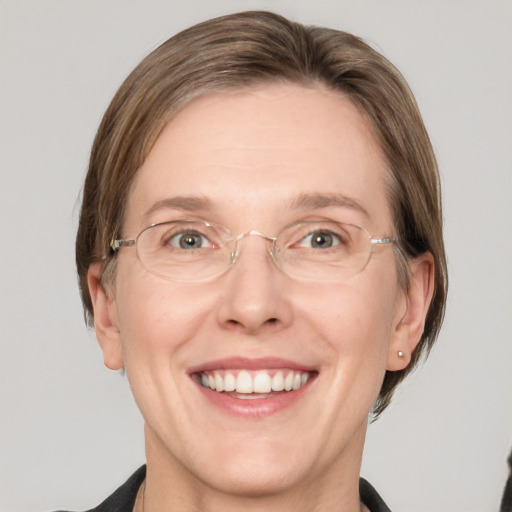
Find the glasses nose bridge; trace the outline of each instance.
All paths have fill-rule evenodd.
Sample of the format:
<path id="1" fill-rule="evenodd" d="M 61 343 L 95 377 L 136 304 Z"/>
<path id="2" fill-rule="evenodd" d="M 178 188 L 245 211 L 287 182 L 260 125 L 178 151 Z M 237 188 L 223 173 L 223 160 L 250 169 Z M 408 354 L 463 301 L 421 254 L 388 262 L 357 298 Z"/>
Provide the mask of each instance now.
<path id="1" fill-rule="evenodd" d="M 251 231 L 237 235 L 237 241 L 238 241 L 248 236 L 258 236 L 268 241 L 269 242 L 274 242 L 278 239 L 275 237 L 270 237 L 261 233 L 260 232 L 255 230 L 251 230 Z"/>
<path id="2" fill-rule="evenodd" d="M 251 236 L 256 236 L 261 238 L 265 240 L 269 249 L 269 256 L 275 257 L 274 250 L 275 243 L 277 239 L 276 237 L 270 237 L 259 232 L 260 231 L 252 230 L 251 231 L 244 233 L 239 234 L 236 238 L 236 246 L 235 251 L 232 256 L 233 258 L 233 264 L 239 256 L 241 249 L 241 241 L 245 238 Z"/>

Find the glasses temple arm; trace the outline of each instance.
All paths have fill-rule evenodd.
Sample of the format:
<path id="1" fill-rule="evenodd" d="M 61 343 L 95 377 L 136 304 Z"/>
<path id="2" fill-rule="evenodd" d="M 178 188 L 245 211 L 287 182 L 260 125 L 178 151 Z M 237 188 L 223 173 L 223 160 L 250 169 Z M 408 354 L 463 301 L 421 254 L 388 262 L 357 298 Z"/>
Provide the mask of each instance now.
<path id="1" fill-rule="evenodd" d="M 118 249 L 122 247 L 129 247 L 135 245 L 136 241 L 135 239 L 129 240 L 115 239 L 117 240 L 112 240 L 110 244 L 111 249 L 116 253 Z"/>
<path id="2" fill-rule="evenodd" d="M 371 239 L 370 240 L 371 244 L 383 244 L 394 243 L 398 242 L 398 238 L 394 237 L 387 237 L 389 238 Z"/>

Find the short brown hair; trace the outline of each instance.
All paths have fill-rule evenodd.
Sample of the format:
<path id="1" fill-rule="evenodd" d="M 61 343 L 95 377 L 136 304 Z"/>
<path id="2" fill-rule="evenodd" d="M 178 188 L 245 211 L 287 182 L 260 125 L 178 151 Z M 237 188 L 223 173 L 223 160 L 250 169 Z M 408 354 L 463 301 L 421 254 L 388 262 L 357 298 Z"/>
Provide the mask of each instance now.
<path id="1" fill-rule="evenodd" d="M 447 287 L 446 264 L 442 231 L 442 218 L 439 176 L 433 149 L 412 93 L 399 71 L 385 58 L 360 39 L 345 32 L 300 24 L 270 12 L 243 12 L 206 21 L 177 34 L 147 56 L 132 72 L 118 90 L 104 116 L 94 141 L 84 188 L 76 246 L 76 261 L 84 310 L 89 326 L 93 323 L 92 304 L 87 282 L 87 273 L 91 264 L 102 261 L 109 252 L 109 241 L 119 236 L 124 216 L 124 207 L 131 183 L 162 130 L 176 113 L 192 99 L 201 95 L 279 81 L 297 83 L 307 86 L 320 83 L 349 97 L 371 123 L 388 167 L 389 196 L 396 236 L 401 240 L 396 253 L 401 285 L 408 287 L 407 259 L 429 251 L 433 255 L 435 266 L 435 291 L 426 319 L 424 333 L 408 367 L 401 371 L 387 372 L 374 411 L 377 416 L 388 404 L 397 385 L 430 350 L 438 334 L 444 315 Z M 112 274 L 113 264 L 107 266 Z"/>

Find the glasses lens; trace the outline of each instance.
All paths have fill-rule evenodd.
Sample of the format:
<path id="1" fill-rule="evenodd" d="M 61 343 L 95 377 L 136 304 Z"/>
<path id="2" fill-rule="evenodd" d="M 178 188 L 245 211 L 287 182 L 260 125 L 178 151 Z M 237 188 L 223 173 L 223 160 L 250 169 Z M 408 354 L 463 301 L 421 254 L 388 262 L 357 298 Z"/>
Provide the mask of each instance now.
<path id="1" fill-rule="evenodd" d="M 275 257 L 283 270 L 290 275 L 299 278 L 319 280 L 341 280 L 356 274 L 364 268 L 369 259 L 371 251 L 370 236 L 364 229 L 354 225 L 339 223 L 332 221 L 312 221 L 294 225 L 283 231 L 276 243 Z"/>
<path id="2" fill-rule="evenodd" d="M 157 224 L 150 226 L 141 233 L 137 240 L 137 249 L 139 258 L 146 269 L 153 273 L 171 280 L 190 281 L 201 280 L 217 276 L 229 268 L 231 251 L 230 244 L 233 240 L 227 228 L 206 222 L 189 220 Z"/>

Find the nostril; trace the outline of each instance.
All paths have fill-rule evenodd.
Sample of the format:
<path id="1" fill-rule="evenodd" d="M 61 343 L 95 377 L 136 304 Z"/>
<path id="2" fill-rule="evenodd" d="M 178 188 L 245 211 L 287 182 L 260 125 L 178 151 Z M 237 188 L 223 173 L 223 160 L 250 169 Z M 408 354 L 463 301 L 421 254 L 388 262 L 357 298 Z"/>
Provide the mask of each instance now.
<path id="1" fill-rule="evenodd" d="M 229 319 L 225 325 L 234 332 L 238 332 L 247 331 L 247 326 L 242 322 L 238 321 L 235 319 Z M 273 326 L 279 323 L 279 319 L 272 317 L 263 322 L 260 327 L 269 326 Z"/>

